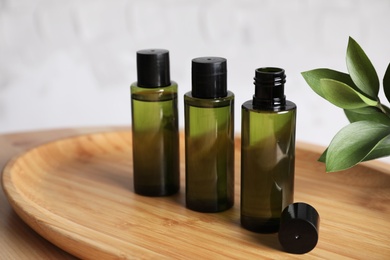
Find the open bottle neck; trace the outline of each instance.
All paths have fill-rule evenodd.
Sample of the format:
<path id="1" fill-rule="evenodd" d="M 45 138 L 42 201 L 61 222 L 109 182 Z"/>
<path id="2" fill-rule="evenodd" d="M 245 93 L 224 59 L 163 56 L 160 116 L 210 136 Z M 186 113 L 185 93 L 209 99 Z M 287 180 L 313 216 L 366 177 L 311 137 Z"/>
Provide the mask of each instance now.
<path id="1" fill-rule="evenodd" d="M 253 96 L 253 107 L 257 109 L 261 109 L 278 110 L 283 108 L 286 104 L 286 98 L 284 94 L 284 85 L 286 81 L 285 71 L 281 68 L 267 67 L 256 69 L 254 78 L 255 92 Z"/>

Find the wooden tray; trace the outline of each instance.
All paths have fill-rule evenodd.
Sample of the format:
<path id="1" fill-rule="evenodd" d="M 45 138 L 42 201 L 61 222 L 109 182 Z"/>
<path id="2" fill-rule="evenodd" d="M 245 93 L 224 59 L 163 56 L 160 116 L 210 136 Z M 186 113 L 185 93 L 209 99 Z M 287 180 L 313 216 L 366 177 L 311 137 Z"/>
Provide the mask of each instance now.
<path id="1" fill-rule="evenodd" d="M 383 259 L 390 256 L 390 184 L 389 165 L 382 163 L 368 163 L 340 173 L 325 173 L 323 164 L 316 161 L 323 148 L 301 143 L 297 144 L 295 201 L 304 201 L 316 207 L 321 217 L 319 241 L 315 249 L 304 255 L 293 255 L 282 252 L 276 234 L 267 235 L 253 233 L 240 227 L 239 212 L 240 140 L 236 139 L 236 200 L 233 208 L 225 212 L 213 214 L 198 213 L 185 208 L 184 195 L 184 159 L 183 136 L 181 136 L 181 192 L 174 196 L 154 198 L 140 196 L 133 193 L 132 168 L 131 133 L 124 131 L 93 134 L 55 141 L 30 150 L 8 163 L 3 173 L 3 185 L 8 199 L 19 216 L 38 233 L 61 248 L 79 257 L 92 259 L 115 258 L 132 258 L 160 259 L 164 258 L 199 259 L 236 258 L 243 259 L 272 258 L 326 258 Z"/>

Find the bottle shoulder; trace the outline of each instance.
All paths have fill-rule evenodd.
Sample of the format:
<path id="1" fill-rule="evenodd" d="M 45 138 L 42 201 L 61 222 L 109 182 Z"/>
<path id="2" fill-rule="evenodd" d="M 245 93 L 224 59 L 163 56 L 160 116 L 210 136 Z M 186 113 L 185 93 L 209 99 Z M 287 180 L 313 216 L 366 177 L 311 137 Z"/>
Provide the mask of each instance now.
<path id="1" fill-rule="evenodd" d="M 177 99 L 178 90 L 178 86 L 175 81 L 171 81 L 172 85 L 163 87 L 149 88 L 141 87 L 137 85 L 137 82 L 132 83 L 130 87 L 131 97 L 132 99 L 142 101 L 164 101 Z"/>
<path id="2" fill-rule="evenodd" d="M 190 91 L 184 94 L 184 103 L 187 105 L 199 107 L 203 107 L 208 108 L 208 107 L 212 108 L 219 107 L 223 107 L 233 105 L 235 97 L 233 92 L 229 91 L 226 92 L 228 93 L 226 97 L 216 98 L 207 99 L 201 98 L 197 98 L 192 96 L 192 92 Z"/>
<path id="3" fill-rule="evenodd" d="M 178 85 L 175 81 L 171 81 L 171 85 L 166 86 L 162 87 L 152 87 L 154 86 L 148 87 L 143 87 L 138 85 L 138 82 L 133 82 L 130 86 L 131 91 L 134 92 L 145 92 L 143 91 L 152 92 L 171 91 L 176 91 L 176 93 L 178 89 Z"/>
<path id="4" fill-rule="evenodd" d="M 290 111 L 295 111 L 297 108 L 296 104 L 294 102 L 287 100 L 286 101 L 286 105 L 280 108 L 270 109 L 261 109 L 255 108 L 254 109 L 252 100 L 248 100 L 242 104 L 242 109 L 243 109 L 254 112 L 261 113 L 263 112 L 268 113 L 274 113 Z"/>

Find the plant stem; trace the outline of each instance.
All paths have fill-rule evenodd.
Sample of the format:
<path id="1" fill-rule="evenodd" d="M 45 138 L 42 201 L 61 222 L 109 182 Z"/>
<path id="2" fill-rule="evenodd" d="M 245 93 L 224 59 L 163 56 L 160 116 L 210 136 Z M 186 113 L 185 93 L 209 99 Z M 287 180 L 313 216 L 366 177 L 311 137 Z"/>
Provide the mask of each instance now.
<path id="1" fill-rule="evenodd" d="M 378 102 L 377 106 L 383 113 L 389 117 L 390 117 L 390 115 L 389 111 L 388 111 L 384 108 L 378 98 Z"/>

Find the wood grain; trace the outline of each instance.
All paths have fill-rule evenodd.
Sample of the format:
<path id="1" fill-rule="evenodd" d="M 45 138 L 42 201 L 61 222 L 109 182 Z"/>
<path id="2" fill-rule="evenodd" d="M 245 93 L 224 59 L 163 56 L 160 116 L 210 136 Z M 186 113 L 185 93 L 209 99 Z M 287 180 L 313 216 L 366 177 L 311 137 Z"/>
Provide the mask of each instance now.
<path id="1" fill-rule="evenodd" d="M 27 259 L 75 259 L 77 258 L 55 246 L 34 231 L 25 223 L 21 219 L 12 208 L 7 199 L 3 191 L 3 186 L 0 184 L 0 259 L 16 259 L 20 260 Z M 2 170 L 8 161 L 13 157 L 35 146 L 62 138 L 105 131 L 114 131 L 126 129 L 130 129 L 130 127 L 118 126 L 100 126 L 98 127 L 86 127 L 72 128 L 50 129 L 21 132 L 2 134 L 0 136 L 0 169 Z M 0 176 L 3 174 L 0 171 Z"/>
<path id="2" fill-rule="evenodd" d="M 123 258 L 162 259 L 166 258 L 199 259 L 234 258 L 238 259 L 321 258 L 385 259 L 390 257 L 390 184 L 389 165 L 382 163 L 368 163 L 340 173 L 324 173 L 324 165 L 316 161 L 321 151 L 319 147 L 301 143 L 297 144 L 295 201 L 303 201 L 315 206 L 321 217 L 319 242 L 314 250 L 304 255 L 293 255 L 282 252 L 276 234 L 266 235 L 253 233 L 240 227 L 239 220 L 239 176 L 240 140 L 236 138 L 236 202 L 233 208 L 225 212 L 213 214 L 198 213 L 185 208 L 184 197 L 184 157 L 183 136 L 181 136 L 181 157 L 182 189 L 177 195 L 158 198 L 145 197 L 134 194 L 132 184 L 132 168 L 131 133 L 127 131 L 115 131 L 81 136 L 60 140 L 34 148 L 11 161 L 3 171 L 3 185 L 8 199 L 19 216 L 36 231 L 48 240 L 75 256 L 88 259 Z"/>

